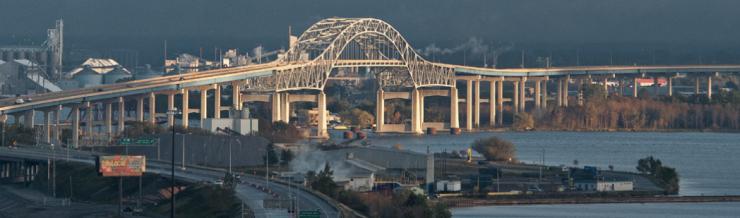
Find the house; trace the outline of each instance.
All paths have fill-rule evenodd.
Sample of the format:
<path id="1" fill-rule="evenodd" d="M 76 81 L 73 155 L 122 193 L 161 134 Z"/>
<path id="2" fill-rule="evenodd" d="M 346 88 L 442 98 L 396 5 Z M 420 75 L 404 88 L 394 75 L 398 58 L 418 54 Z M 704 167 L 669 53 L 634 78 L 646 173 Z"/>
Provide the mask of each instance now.
<path id="1" fill-rule="evenodd" d="M 576 180 L 574 184 L 577 191 L 604 192 L 629 191 L 634 191 L 634 185 L 633 181 L 621 180 L 608 181 L 600 180 Z"/>

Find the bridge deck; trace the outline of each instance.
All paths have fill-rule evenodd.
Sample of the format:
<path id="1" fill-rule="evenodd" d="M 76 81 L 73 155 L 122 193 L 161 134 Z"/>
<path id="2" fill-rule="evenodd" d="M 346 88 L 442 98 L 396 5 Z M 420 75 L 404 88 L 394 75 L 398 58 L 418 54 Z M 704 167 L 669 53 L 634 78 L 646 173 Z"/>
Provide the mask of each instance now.
<path id="1" fill-rule="evenodd" d="M 233 68 L 219 69 L 178 75 L 174 75 L 142 80 L 131 81 L 125 83 L 105 85 L 95 87 L 32 95 L 22 97 L 26 100 L 31 97 L 32 101 L 21 104 L 14 104 L 14 98 L 0 100 L 0 114 L 8 114 L 30 109 L 37 109 L 72 103 L 80 103 L 86 101 L 96 101 L 125 96 L 141 95 L 152 92 L 160 92 L 200 86 L 272 75 L 275 70 L 305 66 L 306 63 L 289 64 L 289 65 L 273 62 L 264 64 Z M 501 76 L 512 77 L 541 76 L 586 75 L 612 75 L 670 73 L 689 73 L 740 72 L 740 65 L 694 65 L 672 66 L 593 66 L 571 67 L 499 69 L 437 63 L 433 65 L 455 69 L 456 74 L 461 75 Z M 338 60 L 334 66 L 339 67 L 402 67 L 406 64 L 399 60 Z"/>

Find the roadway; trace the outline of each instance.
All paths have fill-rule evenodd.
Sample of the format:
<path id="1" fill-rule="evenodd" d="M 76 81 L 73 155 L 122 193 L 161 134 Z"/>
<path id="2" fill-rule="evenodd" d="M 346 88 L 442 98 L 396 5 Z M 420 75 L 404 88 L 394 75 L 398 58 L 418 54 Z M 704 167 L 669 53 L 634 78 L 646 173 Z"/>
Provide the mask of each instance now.
<path id="1" fill-rule="evenodd" d="M 223 83 L 259 77 L 272 76 L 275 71 L 302 67 L 310 64 L 310 62 L 305 62 L 287 64 L 279 61 L 274 61 L 269 63 L 238 67 L 218 69 L 152 78 L 143 80 L 136 80 L 122 83 L 103 85 L 94 87 L 23 96 L 23 99 L 31 99 L 31 101 L 20 104 L 15 104 L 15 98 L 0 99 L 0 114 L 9 114 L 30 109 L 37 109 L 87 101 L 93 101 L 108 100 L 123 96 L 142 95 L 154 92 L 178 91 L 184 88 L 195 88 L 217 83 Z M 502 69 L 467 66 L 430 62 L 432 65 L 454 69 L 456 74 L 463 75 L 496 76 L 521 77 L 534 76 L 594 75 L 636 75 L 662 73 L 691 73 L 740 72 L 740 65 L 688 65 L 666 66 L 586 66 L 539 68 L 522 68 Z M 403 67 L 406 63 L 399 60 L 338 60 L 334 63 L 334 67 Z"/>
<path id="2" fill-rule="evenodd" d="M 271 182 L 267 185 L 264 177 L 258 177 L 245 174 L 242 178 L 243 183 L 237 185 L 235 189 L 236 195 L 255 213 L 255 217 L 292 217 L 285 209 L 276 209 L 264 208 L 262 202 L 266 199 L 275 197 L 285 199 L 295 195 L 299 203 L 300 210 L 321 210 L 323 217 L 339 217 L 340 213 L 334 205 L 307 191 L 293 187 L 289 187 L 279 183 Z M 51 157 L 57 160 L 63 160 L 94 165 L 95 158 L 98 153 L 83 151 L 63 149 L 58 149 L 52 150 L 47 148 L 29 147 L 20 147 L 14 148 L 0 147 L 0 156 L 15 158 L 20 158 L 44 161 Z M 190 166 L 186 166 L 186 170 L 176 165 L 176 178 L 184 181 L 195 182 L 213 181 L 224 177 L 226 171 L 222 169 L 209 168 Z M 170 174 L 170 166 L 167 162 L 155 161 L 151 160 L 147 162 L 147 172 L 152 173 L 159 174 L 167 178 Z M 268 187 L 274 195 L 260 189 L 260 187 Z"/>

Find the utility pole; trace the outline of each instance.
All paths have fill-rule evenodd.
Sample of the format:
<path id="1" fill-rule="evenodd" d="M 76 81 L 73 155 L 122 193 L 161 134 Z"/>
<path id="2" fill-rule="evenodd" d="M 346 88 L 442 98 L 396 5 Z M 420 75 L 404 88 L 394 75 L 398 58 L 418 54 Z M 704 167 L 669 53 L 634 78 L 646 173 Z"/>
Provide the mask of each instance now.
<path id="1" fill-rule="evenodd" d="M 186 170 L 185 157 L 185 134 L 180 135 L 182 136 L 182 142 L 181 144 L 182 148 L 182 161 L 181 159 L 182 166 L 182 170 Z"/>
<path id="2" fill-rule="evenodd" d="M 122 186 L 122 178 L 124 177 L 119 176 L 119 198 L 118 211 L 118 215 L 121 216 L 122 212 L 122 203 L 123 199 Z"/>
<path id="3" fill-rule="evenodd" d="M 174 218 L 175 214 L 175 159 L 175 140 L 176 134 L 174 124 L 171 128 L 172 133 L 171 152 L 171 188 L 170 186 L 171 193 L 171 197 L 170 195 L 171 201 L 170 200 L 171 205 L 170 218 Z M 167 112 L 168 114 L 173 116 L 177 114 L 178 114 L 177 108 L 173 108 Z"/>

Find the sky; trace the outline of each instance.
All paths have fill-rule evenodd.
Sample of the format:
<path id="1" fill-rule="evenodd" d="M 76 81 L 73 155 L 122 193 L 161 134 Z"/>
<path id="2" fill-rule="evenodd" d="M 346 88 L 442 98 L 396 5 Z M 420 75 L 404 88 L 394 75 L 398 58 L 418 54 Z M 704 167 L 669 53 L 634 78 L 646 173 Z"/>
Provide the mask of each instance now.
<path id="1" fill-rule="evenodd" d="M 373 17 L 385 20 L 395 27 L 419 50 L 432 45 L 451 48 L 475 39 L 488 43 L 495 41 L 511 42 L 521 45 L 588 47 L 594 45 L 617 48 L 624 45 L 653 46 L 691 48 L 724 48 L 740 46 L 740 1 L 734 0 L 371 0 L 362 1 L 348 0 L 144 0 L 0 0 L 0 43 L 38 44 L 43 41 L 45 30 L 53 25 L 55 19 L 64 18 L 66 47 L 72 49 L 134 49 L 140 52 L 141 62 L 151 62 L 162 55 L 163 41 L 167 40 L 172 53 L 184 52 L 197 53 L 202 47 L 211 54 L 213 47 L 250 49 L 259 45 L 274 49 L 287 46 L 288 26 L 292 26 L 295 33 L 300 33 L 317 20 L 330 17 Z"/>

